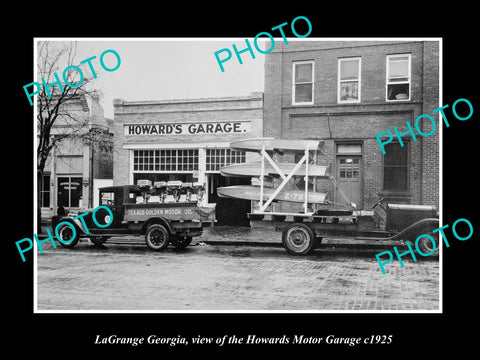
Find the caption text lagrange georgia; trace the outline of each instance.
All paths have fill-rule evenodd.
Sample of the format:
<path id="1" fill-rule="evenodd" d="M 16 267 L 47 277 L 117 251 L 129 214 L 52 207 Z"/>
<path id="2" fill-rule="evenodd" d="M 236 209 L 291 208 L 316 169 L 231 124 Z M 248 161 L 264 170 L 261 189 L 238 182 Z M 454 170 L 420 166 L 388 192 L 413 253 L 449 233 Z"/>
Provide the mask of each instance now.
<path id="1" fill-rule="evenodd" d="M 393 342 L 393 335 L 371 335 L 363 337 L 343 337 L 331 334 L 325 337 L 317 337 L 301 335 L 295 335 L 291 337 L 284 335 L 280 337 L 263 337 L 255 335 L 247 335 L 246 337 L 233 335 L 226 335 L 215 338 L 211 337 L 203 337 L 199 335 L 189 338 L 178 335 L 177 337 L 160 337 L 156 335 L 151 335 L 147 337 L 123 337 L 115 335 L 105 336 L 97 335 L 93 344 L 100 345 L 129 345 L 135 347 L 141 345 L 166 345 L 170 346 L 205 345 L 215 345 L 219 346 L 230 345 L 284 345 L 288 344 L 297 345 L 315 345 L 319 344 L 356 346 L 359 345 L 378 345 L 376 344 L 388 345 Z"/>

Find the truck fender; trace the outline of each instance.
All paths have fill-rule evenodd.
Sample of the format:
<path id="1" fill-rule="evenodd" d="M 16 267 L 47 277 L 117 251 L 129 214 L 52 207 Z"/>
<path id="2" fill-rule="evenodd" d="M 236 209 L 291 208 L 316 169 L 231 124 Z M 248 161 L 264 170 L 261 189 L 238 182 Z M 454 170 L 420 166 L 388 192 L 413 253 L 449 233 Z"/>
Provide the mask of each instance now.
<path id="1" fill-rule="evenodd" d="M 427 227 L 433 226 L 435 228 L 439 228 L 439 218 L 426 218 L 418 221 L 408 226 L 402 230 L 397 234 L 391 237 L 391 240 L 402 239 L 406 236 L 410 235 L 415 234 L 416 237 L 426 233 L 423 229 Z"/>
<path id="2" fill-rule="evenodd" d="M 164 218 L 160 217 L 155 217 L 153 218 L 149 218 L 142 226 L 140 234 L 143 235 L 145 234 L 148 227 L 153 224 L 160 224 L 164 226 L 168 230 L 170 234 L 174 234 L 175 233 L 173 228 L 171 225 L 170 221 Z"/>
<path id="3" fill-rule="evenodd" d="M 55 224 L 52 223 L 52 229 L 55 231 L 56 226 L 60 223 L 63 222 L 68 222 L 72 223 L 75 227 L 79 235 L 80 234 L 87 234 L 87 233 L 80 219 L 73 219 L 72 217 L 68 216 L 64 216 L 56 219 Z"/>

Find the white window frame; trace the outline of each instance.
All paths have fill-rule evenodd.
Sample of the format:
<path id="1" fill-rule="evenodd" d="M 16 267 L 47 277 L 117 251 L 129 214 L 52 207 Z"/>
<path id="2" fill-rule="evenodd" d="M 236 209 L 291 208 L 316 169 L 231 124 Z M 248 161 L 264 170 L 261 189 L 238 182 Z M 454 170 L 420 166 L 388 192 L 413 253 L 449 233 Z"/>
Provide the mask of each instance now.
<path id="1" fill-rule="evenodd" d="M 348 57 L 344 58 L 338 58 L 338 65 L 337 88 L 337 103 L 341 104 L 350 103 L 360 103 L 361 101 L 361 57 Z M 344 61 L 350 61 L 352 60 L 358 60 L 358 78 L 355 80 L 341 80 L 341 63 Z M 341 83 L 344 82 L 352 82 L 357 80 L 358 84 L 358 99 L 356 100 L 341 100 Z"/>
<path id="2" fill-rule="evenodd" d="M 411 54 L 407 53 L 402 54 L 394 54 L 386 56 L 386 81 L 385 94 L 385 98 L 387 102 L 395 102 L 410 101 L 412 97 L 411 70 Z M 389 69 L 390 59 L 395 58 L 402 57 L 406 56 L 408 57 L 408 81 L 396 82 L 389 82 Z M 409 84 L 409 93 L 407 99 L 388 99 L 388 89 L 389 85 L 393 85 L 396 84 Z"/>
<path id="3" fill-rule="evenodd" d="M 138 149 L 132 150 L 131 165 L 132 163 L 132 174 L 139 173 L 147 173 L 178 174 L 187 174 L 192 173 L 199 170 L 199 161 L 198 148 L 190 149 L 163 149 Z M 195 151 L 197 151 L 197 169 L 187 170 L 178 170 L 178 167 L 183 164 L 178 161 L 179 155 L 179 151 L 188 151 L 193 149 L 194 153 L 191 159 L 195 159 Z M 175 166 L 176 170 L 167 169 L 161 170 L 161 166 L 164 165 L 166 168 L 166 163 L 164 164 L 156 161 L 155 151 L 176 151 L 175 159 L 175 163 L 171 163 L 171 166 Z M 153 152 L 153 155 L 142 155 L 142 158 L 146 158 L 153 157 L 153 163 L 147 163 L 147 165 L 152 165 L 154 169 L 140 170 L 135 170 L 135 151 L 144 151 Z M 195 160 L 191 163 L 187 162 L 187 165 L 191 164 L 195 167 Z M 155 167 L 158 163 L 159 169 L 155 171 Z M 188 154 L 186 158 L 191 158 Z M 160 153 L 158 159 L 160 159 L 161 157 Z M 173 154 L 169 156 L 173 158 Z M 145 165 L 145 163 L 142 164 Z"/>
<path id="4" fill-rule="evenodd" d="M 246 152 L 239 150 L 233 150 L 229 148 L 207 148 L 206 150 L 205 173 L 220 173 L 220 170 L 216 170 L 208 169 L 208 167 L 219 165 L 220 168 L 226 166 L 235 164 L 246 163 Z M 213 154 L 210 152 L 218 150 L 223 153 L 224 160 L 223 164 L 219 162 L 209 161 L 209 157 L 211 161 L 212 159 L 217 160 L 216 154 Z M 240 157 L 240 162 L 236 161 L 237 157 Z M 222 157 L 222 155 L 219 156 Z"/>
<path id="5" fill-rule="evenodd" d="M 314 103 L 314 81 L 315 77 L 314 68 L 314 61 L 312 60 L 306 60 L 304 61 L 294 61 L 292 64 L 292 105 L 313 105 Z M 295 73 L 296 65 L 300 65 L 301 64 L 311 64 L 312 66 L 312 78 L 311 82 L 305 82 L 295 83 Z M 311 84 L 312 86 L 312 100 L 309 102 L 295 102 L 296 95 L 295 90 L 296 86 L 294 85 L 300 85 L 303 84 Z"/>

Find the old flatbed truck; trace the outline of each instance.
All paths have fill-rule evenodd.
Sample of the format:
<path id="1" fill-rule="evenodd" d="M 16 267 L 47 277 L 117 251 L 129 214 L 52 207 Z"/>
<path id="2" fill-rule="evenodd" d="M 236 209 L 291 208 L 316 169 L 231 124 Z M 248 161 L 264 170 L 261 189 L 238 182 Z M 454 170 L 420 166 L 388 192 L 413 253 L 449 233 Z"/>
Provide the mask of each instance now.
<path id="1" fill-rule="evenodd" d="M 74 247 L 78 242 L 79 238 L 89 238 L 95 245 L 102 245 L 109 237 L 131 235 L 144 236 L 146 244 L 151 250 L 160 251 L 166 248 L 170 243 L 178 248 L 183 248 L 189 245 L 193 237 L 202 235 L 204 222 L 213 222 L 215 217 L 214 208 L 205 208 L 200 206 L 191 193 L 199 193 L 191 185 L 187 186 L 179 182 L 172 185 L 164 183 L 151 188 L 150 184 L 143 182 L 140 186 L 136 185 L 114 186 L 99 188 L 100 205 L 108 207 L 113 215 L 113 221 L 105 208 L 99 207 L 95 214 L 96 221 L 101 225 L 105 226 L 111 221 L 108 227 L 100 227 L 95 224 L 91 216 L 83 216 L 87 230 L 83 225 L 81 219 L 74 219 L 74 214 L 52 216 L 52 229 L 60 223 L 66 221 L 74 225 L 76 232 L 76 238 L 69 242 L 73 234 L 72 227 L 65 223 L 59 227 L 58 234 L 66 244 L 62 242 L 59 243 L 65 247 Z M 94 209 L 86 209 L 90 215 Z M 182 196 L 182 192 L 188 194 Z"/>

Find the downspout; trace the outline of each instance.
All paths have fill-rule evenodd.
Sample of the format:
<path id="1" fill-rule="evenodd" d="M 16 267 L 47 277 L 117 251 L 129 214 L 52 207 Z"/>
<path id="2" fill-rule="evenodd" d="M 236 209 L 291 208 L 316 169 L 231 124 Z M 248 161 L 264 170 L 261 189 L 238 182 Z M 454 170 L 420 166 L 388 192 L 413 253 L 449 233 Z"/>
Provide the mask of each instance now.
<path id="1" fill-rule="evenodd" d="M 94 151 L 94 147 L 92 141 L 90 144 L 90 154 L 89 169 L 90 167 L 89 174 L 89 194 L 88 205 L 89 209 L 94 207 L 93 200 L 93 190 L 94 192 L 93 185 L 93 165 Z"/>

